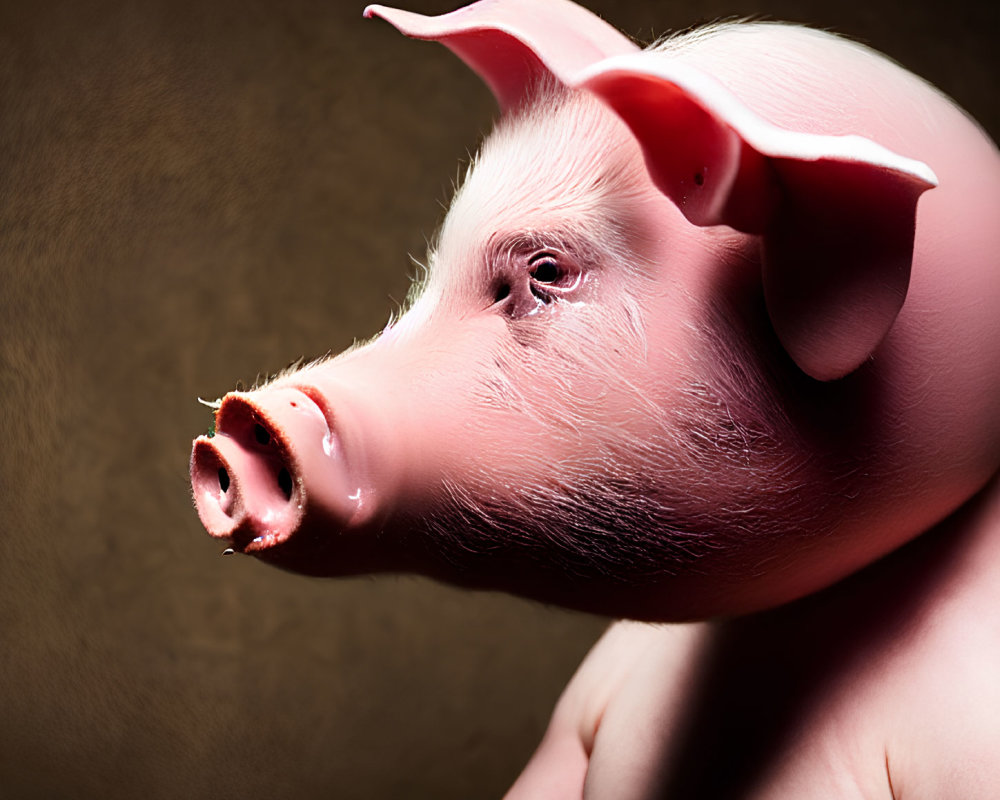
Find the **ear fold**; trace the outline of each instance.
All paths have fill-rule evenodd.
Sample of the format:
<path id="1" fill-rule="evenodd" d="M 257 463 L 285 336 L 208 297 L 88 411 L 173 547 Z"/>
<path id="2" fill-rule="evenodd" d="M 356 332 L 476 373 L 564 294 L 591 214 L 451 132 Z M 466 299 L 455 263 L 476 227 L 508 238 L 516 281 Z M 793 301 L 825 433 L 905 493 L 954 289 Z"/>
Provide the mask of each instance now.
<path id="1" fill-rule="evenodd" d="M 515 107 L 540 76 L 549 73 L 558 75 L 576 73 L 591 64 L 611 56 L 636 52 L 640 49 L 621 33 L 591 12 L 567 0 L 482 0 L 435 18 L 378 5 L 369 5 L 364 12 L 365 18 L 376 16 L 386 20 L 404 34 L 413 38 L 438 41 L 447 46 L 483 79 L 491 89 L 503 112 Z"/>
<path id="2" fill-rule="evenodd" d="M 819 380 L 833 380 L 853 372 L 872 354 L 891 328 L 905 300 L 910 276 L 918 195 L 932 184 L 914 184 L 906 174 L 868 163 L 822 159 L 813 161 L 783 163 L 775 170 L 785 194 L 763 237 L 762 272 L 765 301 L 778 338 L 802 371 Z"/>
<path id="3" fill-rule="evenodd" d="M 549 72 L 568 86 L 593 91 L 623 118 L 641 144 L 651 179 L 696 226 L 724 224 L 762 237 L 762 277 L 768 310 L 780 341 L 802 370 L 820 381 L 841 378 L 861 365 L 884 338 L 900 311 L 908 286 L 919 195 L 937 182 L 927 165 L 902 157 L 859 136 L 822 136 L 783 130 L 761 119 L 714 79 L 694 68 L 642 52 L 619 32 L 570 0 L 483 0 L 465 8 L 433 18 L 378 6 L 367 7 L 365 16 L 380 16 L 411 37 L 442 41 L 485 79 L 504 111 L 518 104 L 539 75 Z"/>
<path id="4" fill-rule="evenodd" d="M 725 224 L 742 231 L 762 235 L 763 283 L 768 310 L 780 341 L 802 370 L 821 381 L 840 378 L 860 366 L 884 338 L 901 308 L 908 288 L 918 196 L 937 182 L 927 165 L 898 155 L 859 136 L 825 136 L 792 132 L 774 126 L 757 116 L 718 82 L 696 69 L 643 54 L 608 59 L 564 80 L 568 85 L 591 90 L 613 108 L 631 128 L 642 147 L 651 178 L 695 225 Z"/>

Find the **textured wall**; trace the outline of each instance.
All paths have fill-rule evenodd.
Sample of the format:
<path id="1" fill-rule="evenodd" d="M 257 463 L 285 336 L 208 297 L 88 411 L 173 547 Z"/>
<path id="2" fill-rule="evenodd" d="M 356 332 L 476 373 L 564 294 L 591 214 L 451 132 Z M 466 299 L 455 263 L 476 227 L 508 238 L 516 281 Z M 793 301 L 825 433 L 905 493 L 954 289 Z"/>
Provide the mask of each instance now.
<path id="1" fill-rule="evenodd" d="M 406 41 L 383 23 L 361 20 L 361 2 L 294 0 L 61 2 L 0 3 L 0 792 L 3 798 L 462 798 L 498 796 L 531 752 L 560 688 L 605 622 L 498 596 L 466 594 L 416 579 L 317 581 L 286 575 L 243 558 L 221 559 L 220 546 L 203 535 L 189 501 L 186 470 L 190 439 L 209 425 L 210 414 L 195 402 L 279 369 L 295 358 L 337 350 L 377 330 L 407 290 L 408 252 L 421 257 L 460 161 L 489 127 L 494 105 L 478 81 L 441 47 Z M 721 16 L 761 14 L 825 26 L 860 37 L 935 81 L 998 135 L 997 3 L 956 0 L 943 9 L 885 0 L 707 0 L 600 3 L 591 7 L 639 38 Z M 437 14 L 449 3 L 413 1 L 407 7 Z"/>

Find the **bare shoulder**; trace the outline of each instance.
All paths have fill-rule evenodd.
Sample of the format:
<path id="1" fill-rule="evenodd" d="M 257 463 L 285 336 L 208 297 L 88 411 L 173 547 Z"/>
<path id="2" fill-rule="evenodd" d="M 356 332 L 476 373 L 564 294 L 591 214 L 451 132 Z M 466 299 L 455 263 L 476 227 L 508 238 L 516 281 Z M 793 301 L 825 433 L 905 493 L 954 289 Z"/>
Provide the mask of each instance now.
<path id="1" fill-rule="evenodd" d="M 563 694 L 541 747 L 511 794 L 510 798 L 594 798 L 715 797 L 775 800 L 790 798 L 1000 798 L 1000 542 L 1000 483 L 994 481 L 981 495 L 945 522 L 887 558 L 828 589 L 773 610 L 726 621 L 692 625 L 614 624 L 594 647 Z"/>
<path id="2" fill-rule="evenodd" d="M 612 624 L 581 664 L 559 700 L 542 743 L 506 798 L 510 800 L 594 797 L 641 797 L 635 793 L 654 782 L 661 763 L 660 757 L 675 729 L 672 720 L 676 717 L 691 682 L 691 673 L 709 627 L 703 624 L 671 625 L 620 621 Z"/>
<path id="3" fill-rule="evenodd" d="M 995 642 L 990 642 L 988 656 L 983 646 L 974 648 L 962 647 L 927 657 L 933 663 L 925 665 L 921 679 L 911 683 L 900 697 L 898 724 L 886 743 L 887 767 L 895 797 L 917 800 L 959 796 L 965 800 L 985 800 L 1000 797 L 1000 656 Z"/>
<path id="4" fill-rule="evenodd" d="M 940 566 L 944 574 L 932 601 L 913 622 L 913 641 L 900 666 L 907 671 L 896 692 L 897 723 L 886 746 L 896 797 L 919 798 L 959 797 L 972 799 L 1000 797 L 1000 653 L 1000 507 L 1000 493 L 995 490 L 955 524 L 954 536 L 969 536 L 971 546 Z"/>

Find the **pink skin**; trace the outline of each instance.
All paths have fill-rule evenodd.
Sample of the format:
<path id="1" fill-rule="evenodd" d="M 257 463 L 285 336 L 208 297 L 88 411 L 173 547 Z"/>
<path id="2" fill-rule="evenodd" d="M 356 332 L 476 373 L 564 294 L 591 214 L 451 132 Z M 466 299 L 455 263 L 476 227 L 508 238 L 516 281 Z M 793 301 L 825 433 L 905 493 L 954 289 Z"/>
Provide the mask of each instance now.
<path id="1" fill-rule="evenodd" d="M 935 90 L 868 50 L 824 34 L 778 25 L 741 25 L 641 53 L 595 17 L 562 0 L 550 0 L 536 16 L 518 2 L 481 4 L 434 20 L 376 7 L 369 9 L 416 37 L 442 39 L 484 76 L 506 112 L 456 197 L 430 259 L 430 274 L 404 315 L 363 347 L 222 399 L 215 437 L 196 440 L 191 462 L 195 502 L 208 533 L 279 566 L 320 576 L 407 569 L 471 587 L 498 588 L 573 607 L 642 619 L 681 620 L 742 613 L 783 603 L 829 585 L 903 544 L 950 514 L 984 485 L 1000 463 L 1000 275 L 1000 155 L 981 130 Z"/>
<path id="2" fill-rule="evenodd" d="M 766 612 L 717 622 L 677 625 L 616 622 L 591 651 L 561 697 L 540 746 L 505 800 L 559 800 L 612 797 L 621 800 L 673 797 L 860 800 L 916 797 L 988 800 L 1000 796 L 998 689 L 1000 633 L 995 622 L 1000 588 L 1000 486 L 995 478 L 987 489 L 943 523 L 885 559 L 820 592 Z"/>

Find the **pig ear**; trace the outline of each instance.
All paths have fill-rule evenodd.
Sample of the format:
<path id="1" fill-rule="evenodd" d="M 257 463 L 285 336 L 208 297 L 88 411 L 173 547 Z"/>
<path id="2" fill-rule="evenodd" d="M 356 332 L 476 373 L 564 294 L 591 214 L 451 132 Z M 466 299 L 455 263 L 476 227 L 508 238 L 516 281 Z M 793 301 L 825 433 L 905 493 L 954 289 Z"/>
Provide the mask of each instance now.
<path id="1" fill-rule="evenodd" d="M 503 112 L 518 105 L 527 91 L 545 74 L 552 73 L 559 77 L 575 73 L 592 64 L 611 56 L 637 52 L 639 48 L 618 31 L 591 12 L 567 0 L 482 0 L 441 16 L 431 17 L 378 5 L 367 6 L 364 17 L 376 16 L 386 20 L 409 37 L 442 42 L 468 64 L 489 85 Z"/>
<path id="2" fill-rule="evenodd" d="M 900 156 L 871 141 L 857 136 L 826 136 L 792 132 L 763 121 L 717 81 L 696 69 L 642 54 L 607 59 L 563 81 L 593 91 L 622 117 L 640 142 L 651 178 L 694 225 L 724 225 L 762 236 L 763 285 L 769 314 L 780 341 L 802 370 L 821 381 L 839 378 L 859 367 L 881 342 L 896 318 L 906 294 L 911 266 L 917 199 L 937 181 L 928 166 Z"/>

